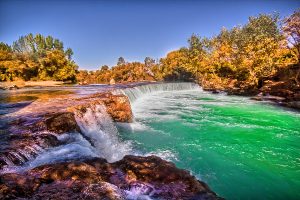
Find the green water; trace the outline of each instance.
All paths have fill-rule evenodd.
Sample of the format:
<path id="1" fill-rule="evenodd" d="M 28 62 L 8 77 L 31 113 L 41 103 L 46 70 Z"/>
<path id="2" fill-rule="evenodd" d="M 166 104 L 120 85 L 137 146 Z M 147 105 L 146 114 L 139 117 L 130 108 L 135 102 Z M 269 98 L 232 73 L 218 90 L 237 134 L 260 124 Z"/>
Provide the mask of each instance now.
<path id="1" fill-rule="evenodd" d="M 133 144 L 135 150 L 144 155 L 154 154 L 174 162 L 178 167 L 190 170 L 193 175 L 207 183 L 217 194 L 227 199 L 300 199 L 300 114 L 294 111 L 264 103 L 252 101 L 246 98 L 212 94 L 194 90 L 195 91 L 177 91 L 152 94 L 139 99 L 132 105 L 136 121 L 128 126 L 120 126 L 119 130 L 123 140 L 130 140 Z"/>

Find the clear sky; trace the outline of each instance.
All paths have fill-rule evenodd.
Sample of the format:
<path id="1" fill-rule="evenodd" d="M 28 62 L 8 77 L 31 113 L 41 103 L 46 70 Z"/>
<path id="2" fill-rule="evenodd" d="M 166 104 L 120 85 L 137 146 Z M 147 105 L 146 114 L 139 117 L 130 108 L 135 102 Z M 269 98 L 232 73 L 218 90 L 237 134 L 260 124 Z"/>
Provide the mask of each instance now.
<path id="1" fill-rule="evenodd" d="M 123 56 L 126 61 L 143 61 L 147 55 L 156 59 L 165 56 L 167 52 L 186 45 L 188 37 L 193 33 L 209 37 L 218 33 L 222 27 L 231 28 L 236 25 L 246 23 L 249 16 L 257 15 L 259 13 L 271 13 L 275 11 L 279 12 L 281 16 L 289 15 L 300 6 L 300 0 L 222 0 L 180 0 L 101 0 L 51 0 L 47 1 L 39 0 L 0 0 L 0 41 L 10 44 L 20 36 L 30 33 L 40 33 L 44 35 L 51 35 L 64 42 L 65 47 L 71 47 L 74 52 L 74 59 L 81 69 L 96 69 L 105 64 L 110 65 L 115 65 L 119 56 Z"/>

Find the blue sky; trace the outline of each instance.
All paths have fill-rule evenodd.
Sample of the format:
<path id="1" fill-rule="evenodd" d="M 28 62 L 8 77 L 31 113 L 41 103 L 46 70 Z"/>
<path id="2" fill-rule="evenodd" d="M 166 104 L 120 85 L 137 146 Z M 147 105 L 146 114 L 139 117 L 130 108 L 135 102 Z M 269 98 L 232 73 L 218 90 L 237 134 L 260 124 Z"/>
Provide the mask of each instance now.
<path id="1" fill-rule="evenodd" d="M 271 13 L 275 11 L 279 12 L 281 16 L 289 15 L 300 6 L 300 0 L 235 0 L 206 0 L 199 1 L 193 0 L 128 0 L 104 0 L 100 1 L 92 0 L 52 0 L 46 1 L 38 0 L 0 0 L 0 41 L 10 44 L 20 36 L 30 33 L 40 33 L 44 35 L 51 35 L 63 41 L 65 46 L 74 49 L 74 59 L 81 69 L 97 69 L 102 65 L 106 64 L 111 66 L 116 64 L 118 57 L 122 56 L 128 61 L 143 61 L 146 56 L 157 58 L 165 56 L 167 52 L 187 45 L 187 40 L 193 33 L 209 37 L 218 33 L 222 27 L 231 28 L 236 25 L 246 23 L 249 16 L 257 15 L 259 13 Z"/>

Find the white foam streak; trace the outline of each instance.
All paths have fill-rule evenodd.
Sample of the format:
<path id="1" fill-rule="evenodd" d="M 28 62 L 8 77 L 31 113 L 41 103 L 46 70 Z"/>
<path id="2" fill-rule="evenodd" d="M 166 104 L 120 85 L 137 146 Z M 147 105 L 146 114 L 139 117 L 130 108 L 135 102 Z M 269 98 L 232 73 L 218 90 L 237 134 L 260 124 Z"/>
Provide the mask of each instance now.
<path id="1" fill-rule="evenodd" d="M 132 88 L 127 88 L 119 91 L 128 97 L 131 103 L 132 103 L 139 98 L 143 97 L 143 96 L 155 93 L 166 91 L 170 91 L 189 90 L 195 90 L 195 89 L 199 90 L 200 88 L 197 84 L 189 82 L 185 82 L 181 83 L 168 83 L 150 84 L 137 86 Z"/>
<path id="2" fill-rule="evenodd" d="M 110 162 L 118 161 L 126 155 L 135 154 L 132 150 L 130 142 L 124 142 L 120 140 L 117 128 L 111 118 L 106 111 L 106 107 L 103 105 L 92 105 L 84 111 L 78 109 L 75 113 L 76 121 L 80 128 L 82 133 L 69 133 L 60 135 L 49 132 L 40 132 L 40 134 L 51 134 L 58 138 L 63 143 L 59 146 L 55 147 L 49 147 L 47 143 L 40 139 L 36 141 L 36 144 L 29 146 L 10 152 L 13 157 L 17 158 L 20 162 L 25 163 L 22 167 L 17 167 L 7 156 L 3 156 L 3 160 L 7 165 L 7 169 L 3 171 L 26 169 L 31 168 L 45 164 L 86 157 L 101 157 L 106 159 Z M 153 94 L 158 94 L 157 98 L 157 108 L 163 112 L 164 110 L 169 109 L 168 104 L 160 99 L 164 95 L 160 95 L 161 92 L 176 91 L 182 91 L 195 90 L 200 91 L 201 89 L 196 83 L 161 83 L 159 84 L 150 84 L 133 87 L 115 91 L 115 93 L 122 93 L 127 95 L 132 105 L 133 112 L 140 118 L 143 114 L 144 119 L 149 120 L 157 115 L 156 110 L 153 109 L 145 97 L 150 96 L 154 99 Z M 176 160 L 176 156 L 172 152 L 166 151 L 159 151 L 157 152 L 151 152 L 146 155 L 156 155 L 169 160 Z M 147 130 L 150 128 L 141 122 L 137 122 L 128 125 L 132 131 L 141 130 Z M 160 115 L 160 120 L 164 120 L 176 117 L 176 114 L 172 113 L 169 115 Z"/>
<path id="3" fill-rule="evenodd" d="M 133 200 L 152 200 L 151 196 L 152 196 L 157 192 L 153 186 L 149 184 L 141 183 L 136 183 L 132 185 L 131 186 L 130 190 L 125 190 L 126 195 L 126 199 Z"/>
<path id="4" fill-rule="evenodd" d="M 146 154 L 145 155 L 145 156 L 149 156 L 154 155 L 159 157 L 165 160 L 170 161 L 178 161 L 178 159 L 177 155 L 170 150 L 159 150 L 151 152 L 150 152 Z"/>
<path id="5" fill-rule="evenodd" d="M 111 162 L 117 161 L 121 159 L 126 155 L 131 153 L 131 148 L 129 143 L 121 142 L 118 137 L 118 131 L 109 115 L 107 114 L 106 109 L 103 105 L 98 105 L 94 107 L 87 108 L 85 113 L 77 112 L 75 114 L 77 122 L 82 132 L 89 140 L 95 148 L 99 156 L 104 158 Z"/>

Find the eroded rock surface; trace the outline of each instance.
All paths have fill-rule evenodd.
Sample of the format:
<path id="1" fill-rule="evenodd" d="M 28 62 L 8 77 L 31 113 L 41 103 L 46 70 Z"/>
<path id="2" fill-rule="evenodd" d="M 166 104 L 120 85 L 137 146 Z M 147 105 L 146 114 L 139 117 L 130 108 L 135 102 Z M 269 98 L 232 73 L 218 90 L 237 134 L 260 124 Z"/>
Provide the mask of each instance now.
<path id="1" fill-rule="evenodd" d="M 260 101 L 272 101 L 277 103 L 281 105 L 293 108 L 300 109 L 300 85 L 297 85 L 290 81 L 266 81 L 264 86 L 260 89 L 260 94 L 252 98 L 252 99 Z"/>
<path id="2" fill-rule="evenodd" d="M 173 200 L 182 199 L 220 199 L 215 193 L 211 191 L 207 185 L 189 174 L 187 171 L 176 168 L 174 164 L 163 160 L 155 156 L 146 157 L 130 156 L 126 156 L 121 160 L 114 163 L 108 163 L 106 160 L 98 158 L 80 161 L 75 161 L 63 163 L 41 166 L 21 174 L 4 174 L 0 176 L 0 199 L 74 199 L 150 199 L 148 198 Z"/>
<path id="3" fill-rule="evenodd" d="M 57 137 L 59 134 L 81 132 L 80 128 L 75 118 L 75 112 L 81 112 L 83 115 L 87 108 L 92 108 L 98 105 L 104 106 L 107 112 L 115 122 L 132 122 L 133 116 L 128 98 L 124 95 L 119 94 L 115 95 L 110 92 L 102 92 L 84 97 L 63 99 L 57 99 L 52 102 L 40 102 L 40 105 L 30 105 L 20 112 L 20 114 L 16 113 L 14 118 L 9 123 L 9 128 L 3 136 L 0 147 L 0 171 L 4 166 L 21 165 L 37 156 L 40 152 L 47 148 L 57 146 L 61 144 Z"/>
<path id="4" fill-rule="evenodd" d="M 74 112 L 74 109 L 79 109 L 83 111 L 92 105 L 104 105 L 106 108 L 107 113 L 108 113 L 115 122 L 132 122 L 133 118 L 133 116 L 130 104 L 128 97 L 122 94 L 102 93 L 98 93 L 87 97 L 89 99 L 91 99 L 86 103 L 81 104 L 78 106 L 71 107 L 68 109 Z M 86 99 L 87 98 L 82 98 L 82 99 Z"/>
<path id="5" fill-rule="evenodd" d="M 113 163 L 108 163 L 105 159 L 97 158 L 86 158 L 82 161 L 78 158 L 60 163 L 44 165 L 33 169 L 27 166 L 17 173 L 9 173 L 4 170 L 8 166 L 16 167 L 34 159 L 41 153 L 64 144 L 57 138 L 67 135 L 84 135 L 77 117 L 87 115 L 84 120 L 91 121 L 88 114 L 104 109 L 105 115 L 109 117 L 109 122 L 132 122 L 133 118 L 129 100 L 124 94 L 112 94 L 111 90 L 87 96 L 62 98 L 57 98 L 42 102 L 36 101 L 12 114 L 6 116 L 9 122 L 8 130 L 2 136 L 0 151 L 0 199 L 150 199 L 220 199 L 209 188 L 206 184 L 198 180 L 187 171 L 176 168 L 174 164 L 153 156 L 148 157 L 126 156 L 120 161 Z M 90 140 L 86 138 L 88 142 L 92 144 Z"/>

